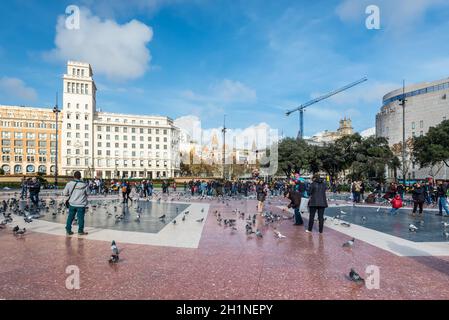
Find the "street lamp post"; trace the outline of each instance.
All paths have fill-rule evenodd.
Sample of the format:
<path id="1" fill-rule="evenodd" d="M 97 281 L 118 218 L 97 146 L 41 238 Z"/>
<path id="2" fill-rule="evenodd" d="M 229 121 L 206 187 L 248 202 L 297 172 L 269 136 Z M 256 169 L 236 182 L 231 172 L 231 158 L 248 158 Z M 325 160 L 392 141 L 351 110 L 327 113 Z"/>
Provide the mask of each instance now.
<path id="1" fill-rule="evenodd" d="M 58 94 L 56 91 L 56 103 L 54 108 L 53 111 L 55 114 L 55 122 L 56 120 L 55 127 L 55 171 L 54 175 L 55 173 L 54 181 L 55 179 L 55 189 L 59 188 L 58 187 L 58 115 L 60 112 L 60 110 L 58 108 Z"/>
<path id="2" fill-rule="evenodd" d="M 405 150 L 406 146 L 405 135 L 405 108 L 406 104 L 405 93 L 405 80 L 403 80 L 403 93 L 402 97 L 399 101 L 401 102 L 398 104 L 402 106 L 402 118 L 403 122 L 402 143 L 402 164 L 403 180 L 403 184 L 405 188 L 406 184 L 406 180 L 405 163 Z"/>

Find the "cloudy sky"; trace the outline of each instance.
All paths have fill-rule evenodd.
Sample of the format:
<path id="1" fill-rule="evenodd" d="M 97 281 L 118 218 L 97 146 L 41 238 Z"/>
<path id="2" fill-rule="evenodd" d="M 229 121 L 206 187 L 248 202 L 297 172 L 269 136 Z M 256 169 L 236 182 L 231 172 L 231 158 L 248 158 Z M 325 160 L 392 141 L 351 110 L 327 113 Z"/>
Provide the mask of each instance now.
<path id="1" fill-rule="evenodd" d="M 279 130 L 280 134 L 296 136 L 298 125 L 298 115 L 285 116 L 285 111 L 322 94 L 365 76 L 368 81 L 346 92 L 308 108 L 305 114 L 305 135 L 312 135 L 325 129 L 334 130 L 342 116 L 352 117 L 354 129 L 361 131 L 374 126 L 375 115 L 381 104 L 382 96 L 390 90 L 400 87 L 403 79 L 408 83 L 436 80 L 449 77 L 449 0 L 319 0 L 315 1 L 209 0 L 103 0 L 57 1 L 7 0 L 1 2 L 0 19 L 0 104 L 53 106 L 55 90 L 62 91 L 61 77 L 65 70 L 65 61 L 69 59 L 87 61 L 93 65 L 98 91 L 97 104 L 103 111 L 167 115 L 173 118 L 197 116 L 205 129 L 219 127 L 227 113 L 228 127 L 242 129 L 263 124 Z M 80 30 L 68 30 L 65 26 L 65 10 L 70 4 L 81 7 Z M 381 30 L 369 30 L 365 27 L 366 7 L 372 3 L 380 8 Z"/>

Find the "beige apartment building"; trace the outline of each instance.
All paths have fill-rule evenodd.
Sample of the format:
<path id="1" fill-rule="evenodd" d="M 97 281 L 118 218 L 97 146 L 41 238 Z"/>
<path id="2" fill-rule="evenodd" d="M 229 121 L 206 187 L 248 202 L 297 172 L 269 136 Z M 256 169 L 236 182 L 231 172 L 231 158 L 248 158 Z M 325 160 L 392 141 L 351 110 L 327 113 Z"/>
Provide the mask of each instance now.
<path id="1" fill-rule="evenodd" d="M 1 158 L 0 167 L 6 174 L 25 175 L 34 175 L 38 173 L 42 173 L 47 175 L 54 174 L 56 166 L 56 118 L 52 108 L 37 108 L 18 106 L 8 106 L 0 105 L 0 141 L 1 145 L 0 154 Z M 58 120 L 59 124 L 59 128 L 58 136 L 61 132 L 62 120 L 60 116 Z M 60 152 L 59 157 L 58 161 L 60 161 Z"/>

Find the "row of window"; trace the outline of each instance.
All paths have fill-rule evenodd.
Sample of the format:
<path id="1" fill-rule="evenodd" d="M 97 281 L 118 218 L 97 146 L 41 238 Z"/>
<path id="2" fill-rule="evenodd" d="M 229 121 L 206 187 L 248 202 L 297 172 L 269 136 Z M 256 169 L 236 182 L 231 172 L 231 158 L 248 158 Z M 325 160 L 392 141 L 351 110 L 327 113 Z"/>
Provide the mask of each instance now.
<path id="1" fill-rule="evenodd" d="M 449 89 L 449 82 L 447 82 L 442 84 L 431 86 L 413 91 L 405 93 L 405 97 L 405 98 L 409 97 L 423 94 L 442 90 L 447 89 Z M 383 105 L 389 104 L 389 103 L 403 99 L 404 95 L 404 94 L 401 94 L 390 98 L 383 101 Z"/>
<path id="2" fill-rule="evenodd" d="M 76 130 L 80 130 L 81 129 L 81 125 L 80 124 L 76 124 L 75 127 Z M 72 125 L 71 123 L 67 123 L 67 129 L 72 129 Z M 89 130 L 89 125 L 87 124 L 84 125 L 84 130 Z"/>
<path id="3" fill-rule="evenodd" d="M 119 141 L 120 140 L 120 136 L 118 135 L 114 135 L 115 141 Z M 145 141 L 144 136 L 139 136 L 139 141 L 143 142 Z M 111 136 L 108 134 L 105 136 L 105 140 L 111 140 Z M 97 137 L 98 140 L 102 140 L 103 138 L 104 137 L 100 134 L 98 134 Z M 121 137 L 124 139 L 122 140 L 127 141 L 129 136 L 125 135 Z M 137 141 L 136 138 L 136 136 L 131 136 L 131 141 Z M 153 137 L 149 136 L 147 137 L 147 141 L 152 142 L 152 138 Z M 163 142 L 167 143 L 168 139 L 167 137 L 163 137 Z M 155 137 L 155 141 L 158 142 L 160 142 L 160 137 Z"/>
<path id="4" fill-rule="evenodd" d="M 71 107 L 71 103 L 67 103 L 67 108 L 70 109 Z M 76 109 L 79 109 L 80 107 L 79 103 L 76 104 Z M 85 110 L 88 110 L 88 106 L 89 108 L 88 104 L 85 104 Z"/>
<path id="5" fill-rule="evenodd" d="M 75 116 L 75 120 L 79 120 L 81 119 L 81 115 L 78 113 L 76 113 Z M 66 116 L 67 119 L 71 119 L 71 113 L 67 113 Z M 84 120 L 88 120 L 89 116 L 90 115 L 86 114 L 84 116 Z"/>
<path id="6" fill-rule="evenodd" d="M 25 136 L 27 140 L 28 139 L 35 139 L 36 137 L 36 134 L 32 132 L 29 132 L 24 135 L 23 132 L 14 132 L 14 138 L 17 139 L 23 139 Z M 12 133 L 7 131 L 3 131 L 1 135 L 2 139 L 9 139 L 12 137 Z M 37 135 L 39 139 L 40 140 L 46 140 L 48 136 L 46 133 L 40 133 Z M 55 134 L 51 134 L 50 136 L 51 140 L 56 140 L 56 136 Z"/>
<path id="7" fill-rule="evenodd" d="M 76 76 L 80 77 L 78 76 L 84 77 L 84 69 L 76 68 L 72 68 L 72 76 Z"/>
<path id="8" fill-rule="evenodd" d="M 116 166 L 127 167 L 131 164 L 131 167 L 143 167 L 147 166 L 148 167 L 152 167 L 153 165 L 151 161 L 151 160 L 146 161 L 142 160 L 136 161 L 138 160 L 130 160 L 132 161 L 124 160 L 120 160 L 122 161 L 117 160 L 113 161 L 109 159 L 104 160 L 102 159 L 97 159 L 96 164 L 97 162 L 97 166 L 101 167 L 101 166 L 105 165 L 110 168 L 112 164 Z M 155 167 L 161 167 L 159 166 L 168 167 L 168 162 L 164 160 L 162 164 L 159 160 L 155 162 Z M 65 163 L 69 166 L 73 163 L 71 158 L 67 158 Z M 80 165 L 81 161 L 81 159 L 77 158 L 75 158 L 75 163 L 76 165 Z"/>
<path id="9" fill-rule="evenodd" d="M 27 174 L 28 173 L 34 173 L 35 171 L 35 166 L 31 164 L 25 166 Z M 18 174 L 23 172 L 23 168 L 22 165 L 15 165 L 14 168 L 14 173 Z M 45 165 L 42 165 L 38 166 L 38 172 L 42 173 L 46 173 L 47 171 L 47 169 Z M 9 165 L 2 165 L 2 167 L 1 167 L 4 171 L 5 173 L 9 173 L 11 169 Z M 54 173 L 55 171 L 55 166 L 51 166 L 50 168 L 50 172 Z"/>
<path id="10" fill-rule="evenodd" d="M 51 123 L 37 122 L 38 123 L 32 122 L 26 122 L 6 121 L 0 121 L 0 127 L 24 128 L 28 128 L 47 129 L 56 129 L 56 125 L 55 123 Z"/>
<path id="11" fill-rule="evenodd" d="M 34 140 L 27 140 L 26 143 L 26 147 L 32 148 L 36 147 L 36 144 Z M 10 147 L 12 145 L 11 140 L 1 140 L 1 142 L 2 146 L 6 147 Z M 24 146 L 23 141 L 24 140 L 14 140 L 14 146 L 17 147 L 22 147 Z M 39 141 L 37 145 L 41 148 L 46 148 L 47 146 L 47 141 Z M 52 147 L 56 147 L 56 142 L 51 142 L 50 145 Z"/>
<path id="12" fill-rule="evenodd" d="M 137 133 L 137 129 L 139 129 L 139 133 L 142 134 L 146 133 L 144 128 L 131 128 L 131 133 Z M 124 133 L 128 133 L 128 127 L 122 127 L 122 132 Z M 111 127 L 109 126 L 105 126 L 105 131 L 107 132 L 111 132 Z M 114 127 L 114 132 L 120 132 L 120 127 Z M 97 130 L 98 132 L 102 132 L 102 126 L 97 126 Z M 149 128 L 146 130 L 148 134 L 152 134 L 152 132 L 153 132 L 151 128 Z M 159 129 L 155 129 L 155 134 L 160 134 L 161 132 L 161 130 Z M 163 135 L 167 135 L 167 129 L 163 129 L 162 132 Z"/>
<path id="13" fill-rule="evenodd" d="M 110 150 L 106 150 L 104 155 L 103 150 L 97 150 L 97 155 L 100 156 L 111 156 L 111 153 L 112 154 Z M 78 148 L 74 149 L 75 153 L 73 154 L 77 155 L 81 155 L 82 150 Z M 127 150 L 123 151 L 123 157 L 126 158 L 130 155 L 129 154 Z M 115 150 L 114 155 L 116 157 L 120 157 L 120 152 L 119 150 Z M 72 155 L 72 148 L 71 150 L 70 148 L 66 150 L 66 154 L 68 155 Z M 131 157 L 137 157 L 137 152 L 135 151 L 131 151 Z M 145 152 L 141 151 L 140 150 L 139 155 L 141 158 L 145 157 Z M 89 155 L 89 149 L 84 149 L 84 155 Z M 158 158 L 160 157 L 160 152 L 155 152 L 155 157 Z M 152 156 L 152 152 L 148 152 L 148 157 L 151 158 Z M 166 158 L 167 156 L 167 152 L 163 152 L 163 157 Z M 36 153 L 32 153 L 30 154 L 34 154 Z"/>
<path id="14" fill-rule="evenodd" d="M 120 119 L 115 117 L 114 122 L 119 123 L 120 121 Z M 131 120 L 131 124 L 137 124 L 136 120 L 132 119 L 134 120 Z M 110 118 L 106 118 L 107 123 L 108 122 L 112 122 L 112 119 Z M 143 120 L 139 120 L 139 124 L 144 124 L 145 121 Z M 152 122 L 151 120 L 147 120 L 147 124 L 150 125 L 152 124 Z M 123 119 L 123 123 L 128 123 L 128 119 L 124 118 L 126 119 Z M 154 125 L 159 125 L 160 123 L 159 121 L 155 121 Z M 98 121 L 103 121 L 103 118 L 98 118 Z"/>
<path id="15" fill-rule="evenodd" d="M 20 155 L 23 154 L 23 148 L 14 148 L 14 152 L 16 155 Z M 36 154 L 36 149 L 27 148 L 26 151 L 26 153 L 32 155 Z M 9 148 L 2 148 L 2 153 L 8 155 L 11 153 L 11 149 Z M 47 153 L 47 149 L 38 149 L 38 154 L 41 155 L 46 155 Z M 55 149 L 50 150 L 50 154 L 55 155 L 56 153 Z"/>
<path id="16" fill-rule="evenodd" d="M 34 157 L 36 156 L 30 155 L 29 155 L 25 157 L 21 155 L 17 155 L 15 156 L 14 157 L 14 162 L 23 162 L 25 158 L 26 160 L 26 162 L 35 162 L 35 160 L 37 157 L 39 163 L 45 163 L 47 162 L 47 158 L 46 156 L 42 156 Z M 2 157 L 2 161 L 5 162 L 10 162 L 12 157 L 8 155 L 3 155 Z M 51 163 L 55 163 L 55 157 L 50 157 Z"/>
<path id="17" fill-rule="evenodd" d="M 87 84 L 81 83 L 67 82 L 66 92 L 68 93 L 85 94 L 89 94 L 89 85 Z"/>

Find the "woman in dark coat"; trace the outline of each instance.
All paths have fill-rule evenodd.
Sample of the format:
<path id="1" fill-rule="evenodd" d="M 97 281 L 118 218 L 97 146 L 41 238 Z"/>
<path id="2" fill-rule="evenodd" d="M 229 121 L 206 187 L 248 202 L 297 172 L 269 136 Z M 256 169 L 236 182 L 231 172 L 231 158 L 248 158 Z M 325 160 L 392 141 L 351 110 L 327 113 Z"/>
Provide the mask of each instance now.
<path id="1" fill-rule="evenodd" d="M 326 184 L 322 178 L 318 175 L 314 175 L 312 184 L 310 186 L 309 193 L 310 195 L 308 204 L 310 216 L 309 217 L 308 230 L 307 228 L 306 232 L 312 232 L 315 216 L 318 211 L 319 231 L 322 234 L 324 225 L 324 212 L 328 205 L 326 195 Z"/>
<path id="2" fill-rule="evenodd" d="M 420 183 L 416 183 L 413 189 L 412 196 L 413 201 L 414 205 L 412 214 L 415 215 L 415 214 L 419 205 L 419 214 L 420 216 L 423 212 L 423 204 L 425 200 L 425 191 L 423 187 L 422 187 Z"/>

